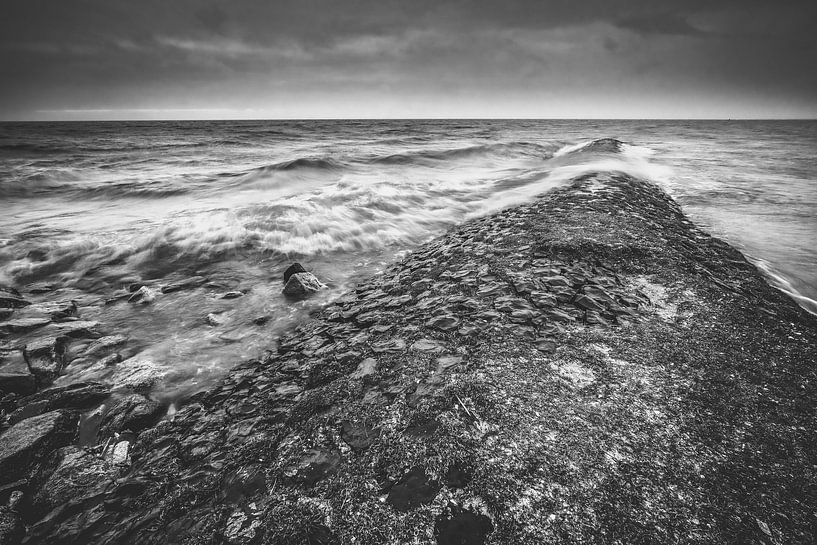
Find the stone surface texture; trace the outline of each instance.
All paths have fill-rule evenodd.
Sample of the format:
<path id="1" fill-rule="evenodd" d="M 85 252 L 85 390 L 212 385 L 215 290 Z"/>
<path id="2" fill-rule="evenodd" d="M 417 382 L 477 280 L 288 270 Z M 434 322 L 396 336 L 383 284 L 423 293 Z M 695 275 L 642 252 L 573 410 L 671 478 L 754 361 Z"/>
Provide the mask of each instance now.
<path id="1" fill-rule="evenodd" d="M 814 543 L 817 448 L 817 321 L 775 288 L 735 249 L 695 227 L 668 196 L 651 184 L 617 174 L 586 175 L 525 205 L 471 221 L 420 247 L 383 273 L 367 280 L 277 342 L 277 352 L 267 358 L 239 364 L 215 389 L 192 397 L 174 416 L 140 433 L 130 451 L 131 462 L 118 476 L 65 498 L 40 497 L 51 512 L 29 524 L 24 543 L 76 544 L 111 543 L 398 544 L 467 543 L 518 544 L 575 543 Z M 63 457 L 62 472 L 86 456 L 74 450 Z M 93 471 L 108 475 L 106 466 L 94 459 Z"/>

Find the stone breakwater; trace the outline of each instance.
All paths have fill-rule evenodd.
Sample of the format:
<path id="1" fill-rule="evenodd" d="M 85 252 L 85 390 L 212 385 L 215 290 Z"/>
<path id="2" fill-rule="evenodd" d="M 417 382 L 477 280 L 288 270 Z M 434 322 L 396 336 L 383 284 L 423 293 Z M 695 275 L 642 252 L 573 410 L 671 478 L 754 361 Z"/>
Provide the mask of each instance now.
<path id="1" fill-rule="evenodd" d="M 275 355 L 238 365 L 216 389 L 194 396 L 173 416 L 135 435 L 132 452 L 120 457 L 68 446 L 41 460 L 33 477 L 2 489 L 10 501 L 0 512 L 0 530 L 25 543 L 158 543 L 306 544 L 623 542 L 658 543 L 809 543 L 814 541 L 817 374 L 817 321 L 776 290 L 737 250 L 697 229 L 671 199 L 651 184 L 615 173 L 585 176 L 530 203 L 467 223 L 416 250 L 384 273 L 365 281 L 278 342 Z M 37 429 L 59 430 L 41 437 L 61 439 L 75 428 L 75 413 L 61 409 L 35 415 Z"/>

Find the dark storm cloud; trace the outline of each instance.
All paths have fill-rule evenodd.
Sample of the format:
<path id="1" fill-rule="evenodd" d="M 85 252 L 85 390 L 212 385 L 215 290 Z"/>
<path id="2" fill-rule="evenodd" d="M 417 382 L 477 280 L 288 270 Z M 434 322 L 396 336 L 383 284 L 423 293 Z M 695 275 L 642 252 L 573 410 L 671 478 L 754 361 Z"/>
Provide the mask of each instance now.
<path id="1" fill-rule="evenodd" d="M 0 90 L 0 116 L 7 118 L 57 117 L 344 116 L 663 116 L 816 115 L 817 109 L 815 70 L 817 9 L 809 2 L 712 1 L 598 0 L 509 0 L 493 2 L 482 0 L 355 0 L 241 1 L 5 0 L 0 21 L 0 65 L 5 81 Z"/>

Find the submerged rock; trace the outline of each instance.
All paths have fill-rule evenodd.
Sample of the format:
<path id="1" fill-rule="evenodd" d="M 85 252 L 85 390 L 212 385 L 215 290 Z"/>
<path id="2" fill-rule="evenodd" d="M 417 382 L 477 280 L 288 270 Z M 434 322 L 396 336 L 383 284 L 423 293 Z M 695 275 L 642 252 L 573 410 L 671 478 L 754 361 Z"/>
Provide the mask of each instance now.
<path id="1" fill-rule="evenodd" d="M 77 430 L 78 414 L 69 411 L 59 410 L 24 420 L 16 424 L 0 436 L 0 484 L 4 484 L 24 476 L 31 466 L 42 459 L 56 449 L 70 444 L 73 440 Z"/>
<path id="2" fill-rule="evenodd" d="M 161 292 L 166 294 L 182 290 L 194 288 L 200 286 L 206 282 L 206 278 L 199 276 L 195 276 L 176 282 L 165 285 L 161 288 Z"/>
<path id="3" fill-rule="evenodd" d="M 326 286 L 319 281 L 315 276 L 308 272 L 294 273 L 290 276 L 283 290 L 283 293 L 290 296 L 305 296 L 325 288 Z"/>
<path id="4" fill-rule="evenodd" d="M 0 350 L 0 398 L 7 394 L 28 395 L 34 392 L 36 388 L 36 381 L 27 364 L 22 350 Z"/>

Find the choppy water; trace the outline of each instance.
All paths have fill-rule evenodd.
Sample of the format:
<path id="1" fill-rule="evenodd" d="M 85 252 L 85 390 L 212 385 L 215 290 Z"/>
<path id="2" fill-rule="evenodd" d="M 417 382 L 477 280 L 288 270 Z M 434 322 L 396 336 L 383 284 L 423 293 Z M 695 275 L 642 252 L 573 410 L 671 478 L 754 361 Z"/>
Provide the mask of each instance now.
<path id="1" fill-rule="evenodd" d="M 813 247 L 817 228 L 817 121 L 456 121 L 301 121 L 52 123 L 0 124 L 0 282 L 22 287 L 37 281 L 55 282 L 84 305 L 83 318 L 100 319 L 110 331 L 129 334 L 133 346 L 167 371 L 158 393 L 170 396 L 203 387 L 240 359 L 261 355 L 279 331 L 409 249 L 465 219 L 525 201 L 577 175 L 590 171 L 616 169 L 653 180 L 667 189 L 696 221 L 741 249 L 806 308 L 817 313 L 817 250 Z M 163 280 L 199 273 L 211 280 L 209 288 L 161 296 L 152 306 L 93 304 L 133 280 Z M 291 304 L 280 295 L 282 269 L 299 259 L 332 287 L 307 303 Z M 629 143 L 618 151 L 590 151 L 581 144 L 607 136 Z M 228 301 L 214 297 L 219 290 L 249 289 L 245 297 Z M 68 367 L 66 381 L 88 378 L 88 371 Z M 222 326 L 207 325 L 204 316 L 218 312 Z M 251 321 L 261 315 L 271 319 L 261 327 Z"/>

